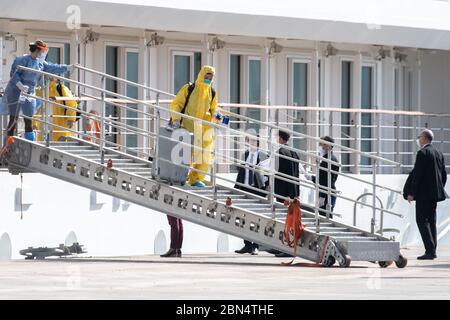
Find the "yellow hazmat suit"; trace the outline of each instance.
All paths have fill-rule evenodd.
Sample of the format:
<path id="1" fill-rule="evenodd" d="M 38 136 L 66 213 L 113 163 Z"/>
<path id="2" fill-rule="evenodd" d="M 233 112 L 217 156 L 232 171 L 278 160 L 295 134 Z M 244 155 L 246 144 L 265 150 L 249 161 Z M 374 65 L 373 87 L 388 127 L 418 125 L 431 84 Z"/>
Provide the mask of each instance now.
<path id="1" fill-rule="evenodd" d="M 184 114 L 211 122 L 218 102 L 217 93 L 212 100 L 212 92 L 211 88 L 212 82 L 208 84 L 204 82 L 205 76 L 207 73 L 215 74 L 215 69 L 210 66 L 202 66 L 195 83 L 195 87 L 190 96 Z M 212 159 L 212 152 L 214 145 L 213 128 L 205 124 L 185 118 L 182 122 L 181 126 L 194 134 L 194 146 L 204 148 L 202 153 L 200 149 L 194 148 L 194 154 L 191 165 L 195 169 L 208 172 Z M 189 84 L 185 84 L 179 91 L 170 106 L 171 111 L 181 112 L 185 104 L 188 93 Z M 206 174 L 191 170 L 188 177 L 188 184 L 192 185 L 198 182 L 203 182 Z M 181 116 L 171 113 L 172 121 L 181 120 Z"/>
<path id="2" fill-rule="evenodd" d="M 74 124 L 76 120 L 76 111 L 71 109 L 67 109 L 53 104 L 51 123 L 61 127 L 50 127 L 48 128 L 54 131 L 53 132 L 52 141 L 58 141 L 64 138 L 69 137 L 75 135 L 69 131 L 64 131 L 62 127 L 70 129 L 75 130 Z M 72 92 L 65 85 L 61 83 L 61 91 L 62 95 L 57 91 L 58 81 L 54 80 L 50 82 L 49 93 L 49 97 L 73 97 Z M 42 126 L 41 122 L 34 120 L 32 126 L 38 129 L 38 141 L 42 140 L 41 130 Z M 77 101 L 61 101 L 57 103 L 59 103 L 75 109 L 77 108 Z M 42 115 L 42 106 L 34 117 L 41 119 Z M 36 88 L 36 96 L 41 96 L 41 92 L 40 88 Z"/>

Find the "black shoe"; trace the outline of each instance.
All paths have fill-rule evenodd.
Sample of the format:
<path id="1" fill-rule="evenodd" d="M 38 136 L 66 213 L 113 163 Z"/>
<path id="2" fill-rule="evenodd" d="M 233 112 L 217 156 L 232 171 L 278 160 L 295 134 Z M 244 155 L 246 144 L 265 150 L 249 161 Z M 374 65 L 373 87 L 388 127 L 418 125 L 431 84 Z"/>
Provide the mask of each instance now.
<path id="1" fill-rule="evenodd" d="M 265 251 L 270 254 L 275 254 L 273 255 L 280 253 L 280 251 L 273 249 L 269 249 Z"/>
<path id="2" fill-rule="evenodd" d="M 433 260 L 437 258 L 436 254 L 425 254 L 416 258 L 418 259 L 416 260 Z"/>
<path id="3" fill-rule="evenodd" d="M 293 257 L 292 255 L 285 253 L 282 252 L 275 254 L 275 257 Z"/>
<path id="4" fill-rule="evenodd" d="M 161 255 L 159 256 L 164 258 L 167 257 L 177 257 L 177 249 L 171 249 L 173 248 L 170 249 L 164 254 Z M 181 255 L 181 250 L 180 252 L 180 257 Z"/>
<path id="5" fill-rule="evenodd" d="M 253 247 L 250 254 L 253 255 L 258 255 L 259 251 L 258 248 L 254 247 L 254 249 Z"/>
<path id="6" fill-rule="evenodd" d="M 242 254 L 248 253 L 252 253 L 252 248 L 248 246 L 245 246 L 243 247 L 239 250 L 235 250 L 235 253 Z"/>
<path id="7" fill-rule="evenodd" d="M 181 249 L 177 249 L 176 252 L 176 256 L 177 258 L 181 258 L 182 257 L 182 253 Z"/>

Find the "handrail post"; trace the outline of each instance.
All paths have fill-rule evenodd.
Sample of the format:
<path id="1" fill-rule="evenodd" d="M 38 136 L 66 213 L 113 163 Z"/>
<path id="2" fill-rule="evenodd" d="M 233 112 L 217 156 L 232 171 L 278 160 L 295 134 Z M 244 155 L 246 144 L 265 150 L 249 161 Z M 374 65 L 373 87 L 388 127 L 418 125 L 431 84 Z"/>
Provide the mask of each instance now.
<path id="1" fill-rule="evenodd" d="M 319 172 L 320 174 L 319 167 L 319 159 L 317 158 L 315 158 L 316 165 L 316 169 L 315 188 L 315 197 L 316 201 L 315 212 L 315 222 L 316 232 L 319 233 L 320 231 L 320 226 L 319 207 Z"/>
<path id="2" fill-rule="evenodd" d="M 275 219 L 275 202 L 274 204 L 275 197 L 274 192 L 275 194 L 275 167 L 276 169 L 275 160 L 276 160 L 272 134 L 273 134 L 273 129 L 269 127 L 269 134 L 268 132 L 269 138 L 268 145 L 270 160 L 270 165 L 269 186 L 269 199 L 271 210 L 271 215 L 272 219 Z"/>
<path id="3" fill-rule="evenodd" d="M 47 107 L 47 103 L 44 99 L 42 102 L 42 110 L 41 115 L 42 113 L 41 132 L 41 141 L 43 142 L 47 142 L 47 110 L 46 105 Z M 43 97 L 47 99 L 46 95 L 45 82 L 45 75 L 42 75 L 41 80 L 41 97 Z"/>
<path id="4" fill-rule="evenodd" d="M 211 176 L 211 182 L 213 189 L 213 199 L 216 200 L 217 200 L 217 187 L 216 176 L 218 168 L 216 167 L 218 166 L 217 159 L 217 141 L 214 142 L 213 155 L 213 162 Z M 218 135 L 218 131 L 217 127 L 214 127 L 214 137 L 217 137 Z"/>
<path id="5" fill-rule="evenodd" d="M 332 162 L 328 161 L 327 164 L 327 188 L 328 186 L 327 195 L 327 204 L 326 208 L 327 212 L 326 213 L 327 219 L 330 219 L 331 207 L 332 209 L 331 202 L 331 163 Z M 331 149 L 330 149 L 327 155 L 328 160 L 331 158 Z"/>
<path id="6" fill-rule="evenodd" d="M 395 156 L 395 160 L 396 162 L 400 162 L 400 116 L 396 114 L 394 123 L 395 127 L 395 152 L 396 152 Z M 400 174 L 400 168 L 401 167 L 397 166 L 396 174 Z"/>
<path id="7" fill-rule="evenodd" d="M 103 166 L 104 162 L 104 158 L 105 154 L 104 150 L 105 144 L 105 108 L 106 110 L 105 100 L 106 80 L 104 76 L 101 79 L 101 85 L 102 89 L 101 98 L 102 103 L 101 103 L 100 124 L 100 139 L 99 143 L 100 157 L 100 162 Z"/>
<path id="8" fill-rule="evenodd" d="M 376 193 L 376 177 L 377 163 L 377 159 L 373 159 L 372 172 L 372 180 L 373 186 L 372 184 L 373 192 L 372 211 L 371 231 L 372 234 L 375 233 L 376 210 L 376 202 L 377 198 Z"/>
<path id="9" fill-rule="evenodd" d="M 50 108 L 50 104 L 48 103 L 47 102 L 45 106 L 46 116 L 46 146 L 48 147 L 50 146 L 50 142 L 52 135 L 53 131 L 53 127 L 50 123 L 50 120 L 52 120 L 51 115 Z M 48 84 L 45 88 L 45 93 L 46 99 L 49 99 L 50 95 L 50 91 L 49 93 L 50 87 L 50 83 L 48 83 Z"/>
<path id="10" fill-rule="evenodd" d="M 160 111 L 158 107 L 156 110 L 155 126 L 155 130 L 154 151 L 154 155 L 152 163 L 152 175 L 154 179 L 159 175 L 158 169 L 159 161 L 158 157 L 159 149 L 159 140 L 160 120 Z M 156 103 L 155 101 L 156 106 L 159 106 L 159 100 L 160 96 L 158 92 L 156 95 Z"/>
<path id="11" fill-rule="evenodd" d="M 379 158 L 381 154 L 382 142 L 381 144 L 382 139 L 381 122 L 381 114 L 376 113 L 375 116 L 377 120 L 376 121 L 377 125 L 376 130 L 376 147 L 377 145 L 376 154 Z M 379 169 L 382 170 L 382 168 Z M 378 168 L 377 169 L 378 171 Z"/>

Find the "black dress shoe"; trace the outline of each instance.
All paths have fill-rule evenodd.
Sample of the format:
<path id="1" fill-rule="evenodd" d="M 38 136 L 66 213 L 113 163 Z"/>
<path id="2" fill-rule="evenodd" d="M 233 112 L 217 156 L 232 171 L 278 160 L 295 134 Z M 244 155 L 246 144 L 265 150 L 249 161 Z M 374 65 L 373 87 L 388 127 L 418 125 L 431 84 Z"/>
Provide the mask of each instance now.
<path id="1" fill-rule="evenodd" d="M 250 254 L 253 255 L 258 255 L 259 251 L 258 248 L 254 247 L 254 249 L 253 247 Z"/>
<path id="2" fill-rule="evenodd" d="M 235 250 L 235 253 L 242 254 L 248 253 L 252 253 L 252 248 L 248 246 L 245 246 L 240 249 L 238 250 Z"/>
<path id="3" fill-rule="evenodd" d="M 273 249 L 269 249 L 265 251 L 270 254 L 275 254 L 273 255 L 280 253 L 280 251 Z"/>
<path id="4" fill-rule="evenodd" d="M 275 257 L 293 257 L 292 255 L 285 253 L 282 252 L 275 254 Z"/>
<path id="5" fill-rule="evenodd" d="M 159 256 L 164 258 L 167 257 L 177 257 L 177 249 L 171 249 L 173 248 L 170 249 L 164 254 L 161 255 Z M 180 252 L 180 257 L 181 255 L 181 250 Z"/>
<path id="6" fill-rule="evenodd" d="M 416 258 L 418 259 L 416 260 L 433 260 L 437 258 L 436 254 L 425 254 Z"/>
<path id="7" fill-rule="evenodd" d="M 176 252 L 176 256 L 177 258 L 181 258 L 182 257 L 182 253 L 181 249 L 177 249 Z"/>

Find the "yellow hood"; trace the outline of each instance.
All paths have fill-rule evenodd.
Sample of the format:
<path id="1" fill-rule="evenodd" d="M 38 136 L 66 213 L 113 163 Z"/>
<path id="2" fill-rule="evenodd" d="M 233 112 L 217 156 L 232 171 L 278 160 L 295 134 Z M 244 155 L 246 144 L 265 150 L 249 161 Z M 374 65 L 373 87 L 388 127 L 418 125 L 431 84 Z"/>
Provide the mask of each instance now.
<path id="1" fill-rule="evenodd" d="M 196 82 L 199 83 L 203 83 L 205 75 L 209 73 L 213 73 L 211 74 L 215 75 L 215 68 L 211 66 L 207 65 L 204 65 L 199 72 L 198 75 Z M 214 77 L 213 79 L 212 83 L 214 81 Z"/>

